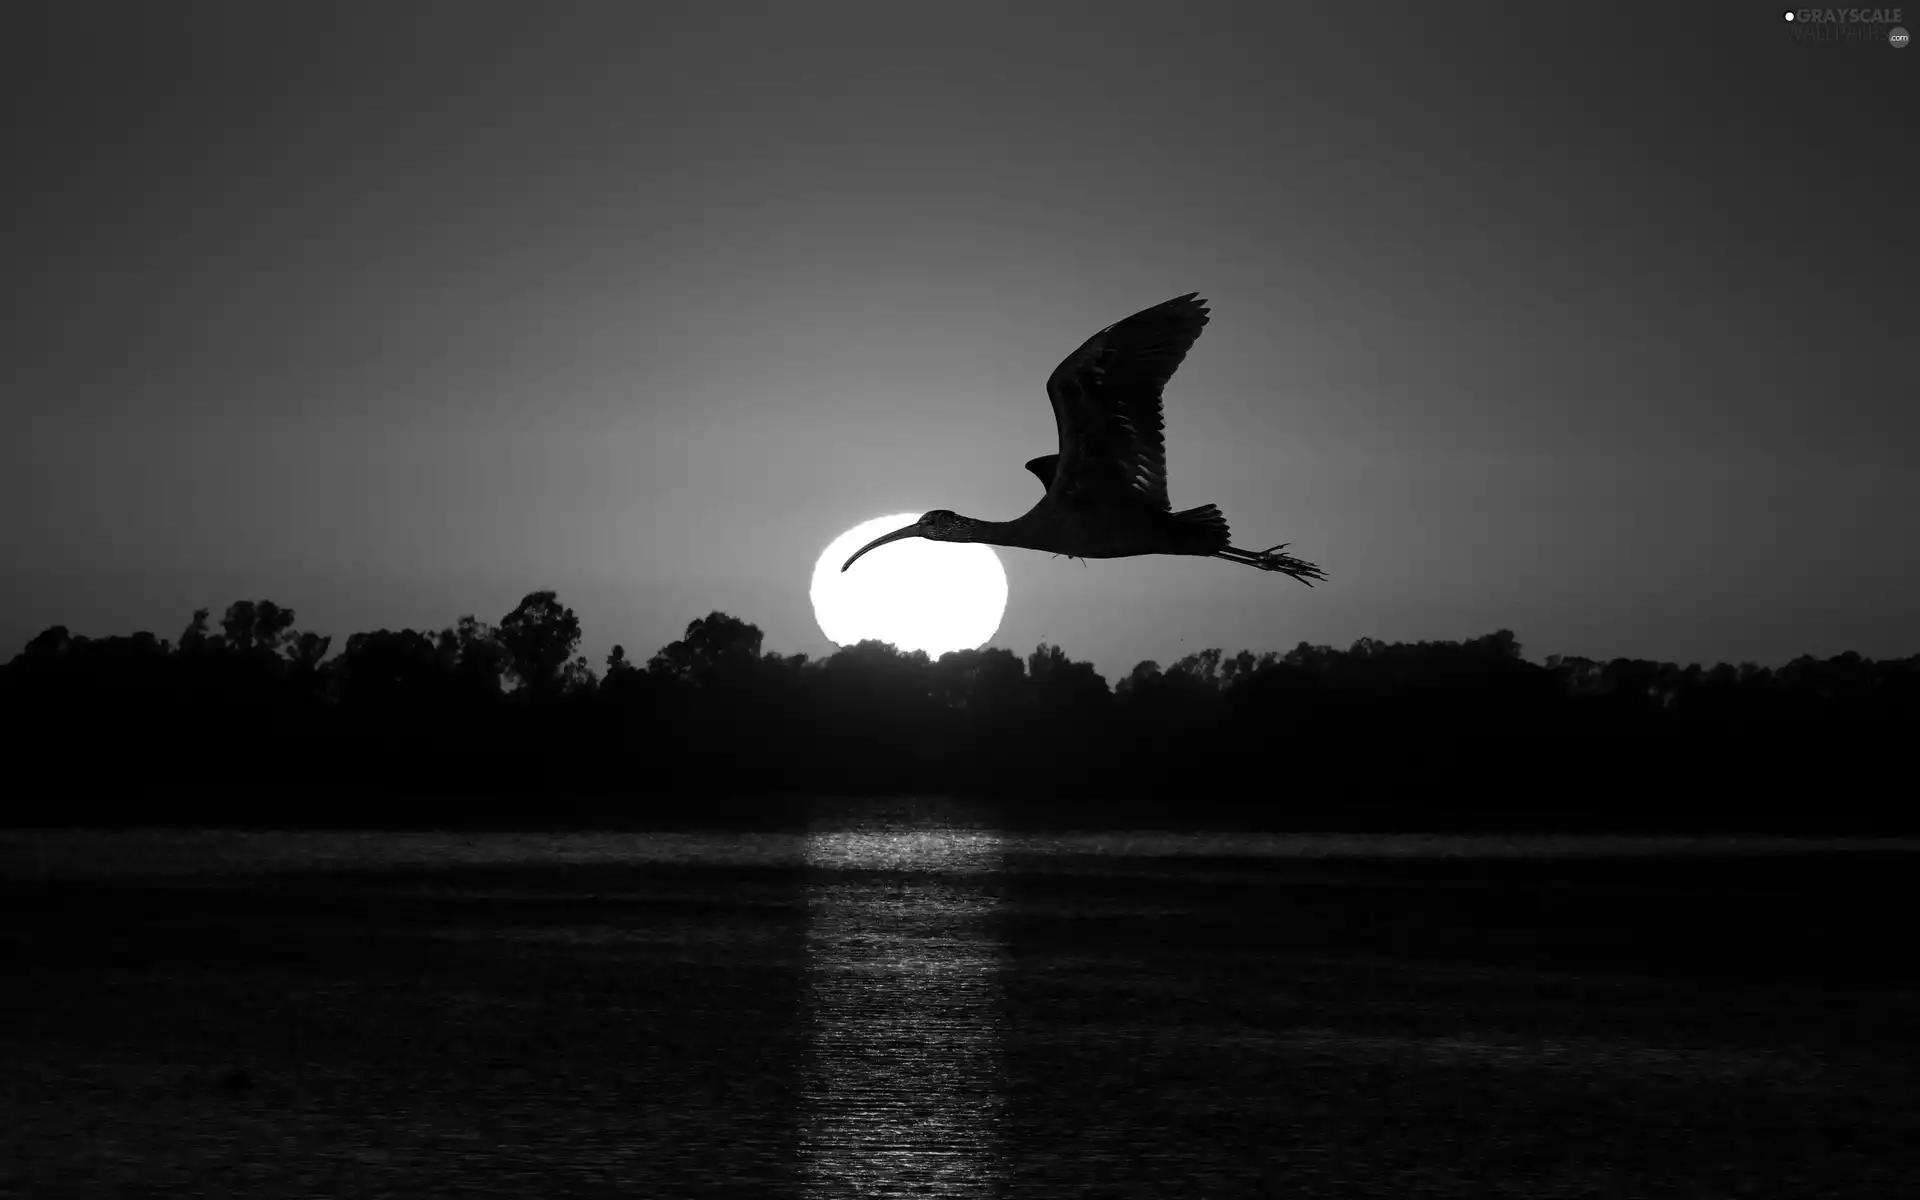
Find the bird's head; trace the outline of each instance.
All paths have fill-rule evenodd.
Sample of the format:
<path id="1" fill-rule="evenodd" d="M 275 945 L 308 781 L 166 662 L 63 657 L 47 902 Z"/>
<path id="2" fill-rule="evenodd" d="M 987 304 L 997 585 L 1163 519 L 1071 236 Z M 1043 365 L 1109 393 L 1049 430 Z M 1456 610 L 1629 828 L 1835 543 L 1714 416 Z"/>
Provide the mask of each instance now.
<path id="1" fill-rule="evenodd" d="M 911 537 L 920 537 L 935 541 L 964 542 L 977 540 L 974 534 L 981 523 L 972 518 L 961 516 L 949 510 L 933 510 L 924 514 L 912 524 L 877 538 L 853 554 L 842 567 L 843 572 L 862 556 L 874 549 L 889 542 Z"/>

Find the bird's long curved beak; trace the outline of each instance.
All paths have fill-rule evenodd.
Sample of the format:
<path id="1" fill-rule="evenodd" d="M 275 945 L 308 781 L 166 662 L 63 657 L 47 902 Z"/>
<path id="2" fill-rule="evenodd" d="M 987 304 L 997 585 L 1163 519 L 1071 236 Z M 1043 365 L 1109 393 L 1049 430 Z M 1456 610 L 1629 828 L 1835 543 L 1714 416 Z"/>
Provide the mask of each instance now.
<path id="1" fill-rule="evenodd" d="M 842 566 L 843 573 L 859 558 L 875 548 L 890 542 L 914 536 L 923 536 L 923 527 L 919 521 L 911 525 L 887 534 L 872 541 L 853 554 Z"/>

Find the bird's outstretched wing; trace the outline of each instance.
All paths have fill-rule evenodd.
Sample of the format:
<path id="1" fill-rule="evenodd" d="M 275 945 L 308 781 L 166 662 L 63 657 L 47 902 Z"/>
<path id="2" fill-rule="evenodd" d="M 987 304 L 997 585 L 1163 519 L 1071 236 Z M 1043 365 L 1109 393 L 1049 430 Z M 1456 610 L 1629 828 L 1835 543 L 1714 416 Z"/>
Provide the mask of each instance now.
<path id="1" fill-rule="evenodd" d="M 1076 504 L 1124 500 L 1169 510 L 1161 406 L 1162 390 L 1208 322 L 1208 310 L 1195 292 L 1136 313 L 1094 335 L 1055 369 L 1046 386 L 1056 417 L 1060 451 L 1049 491 L 1059 501 Z"/>

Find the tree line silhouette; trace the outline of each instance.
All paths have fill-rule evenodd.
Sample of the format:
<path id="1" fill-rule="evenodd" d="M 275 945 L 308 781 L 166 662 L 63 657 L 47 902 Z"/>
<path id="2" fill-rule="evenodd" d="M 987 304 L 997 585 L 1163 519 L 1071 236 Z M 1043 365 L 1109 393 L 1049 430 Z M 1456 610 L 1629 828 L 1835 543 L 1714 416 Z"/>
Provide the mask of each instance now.
<path id="1" fill-rule="evenodd" d="M 820 659 L 765 652 L 757 626 L 714 611 L 640 665 L 617 645 L 597 672 L 578 652 L 581 622 L 551 591 L 533 592 L 494 625 L 464 615 L 449 629 L 355 632 L 331 659 L 332 638 L 295 628 L 295 612 L 267 600 L 234 602 L 214 629 L 202 608 L 173 643 L 146 633 L 93 639 L 47 628 L 0 670 L 0 705 L 19 781 L 9 823 L 514 824 L 777 818 L 795 795 L 938 791 L 988 797 L 1010 822 L 1225 821 L 1294 828 L 1910 829 L 1904 748 L 1920 716 L 1920 659 L 1798 658 L 1777 669 L 1553 656 L 1535 666 L 1507 629 L 1460 642 L 1381 643 L 1364 637 L 1345 650 L 1303 643 L 1284 653 L 1197 651 L 1166 667 L 1144 661 L 1112 687 L 1089 665 L 1044 642 L 1025 658 L 997 648 L 929 656 L 867 641 Z"/>

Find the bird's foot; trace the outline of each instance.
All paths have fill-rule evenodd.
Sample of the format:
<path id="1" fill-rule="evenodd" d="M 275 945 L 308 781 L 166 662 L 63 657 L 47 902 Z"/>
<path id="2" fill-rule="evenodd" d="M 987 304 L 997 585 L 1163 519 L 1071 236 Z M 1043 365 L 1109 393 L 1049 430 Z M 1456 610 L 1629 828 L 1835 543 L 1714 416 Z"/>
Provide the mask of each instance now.
<path id="1" fill-rule="evenodd" d="M 1316 565 L 1280 552 L 1291 543 L 1283 543 L 1259 552 L 1252 552 L 1249 564 L 1263 570 L 1284 573 L 1311 587 L 1314 580 L 1325 581 L 1325 576 Z"/>

